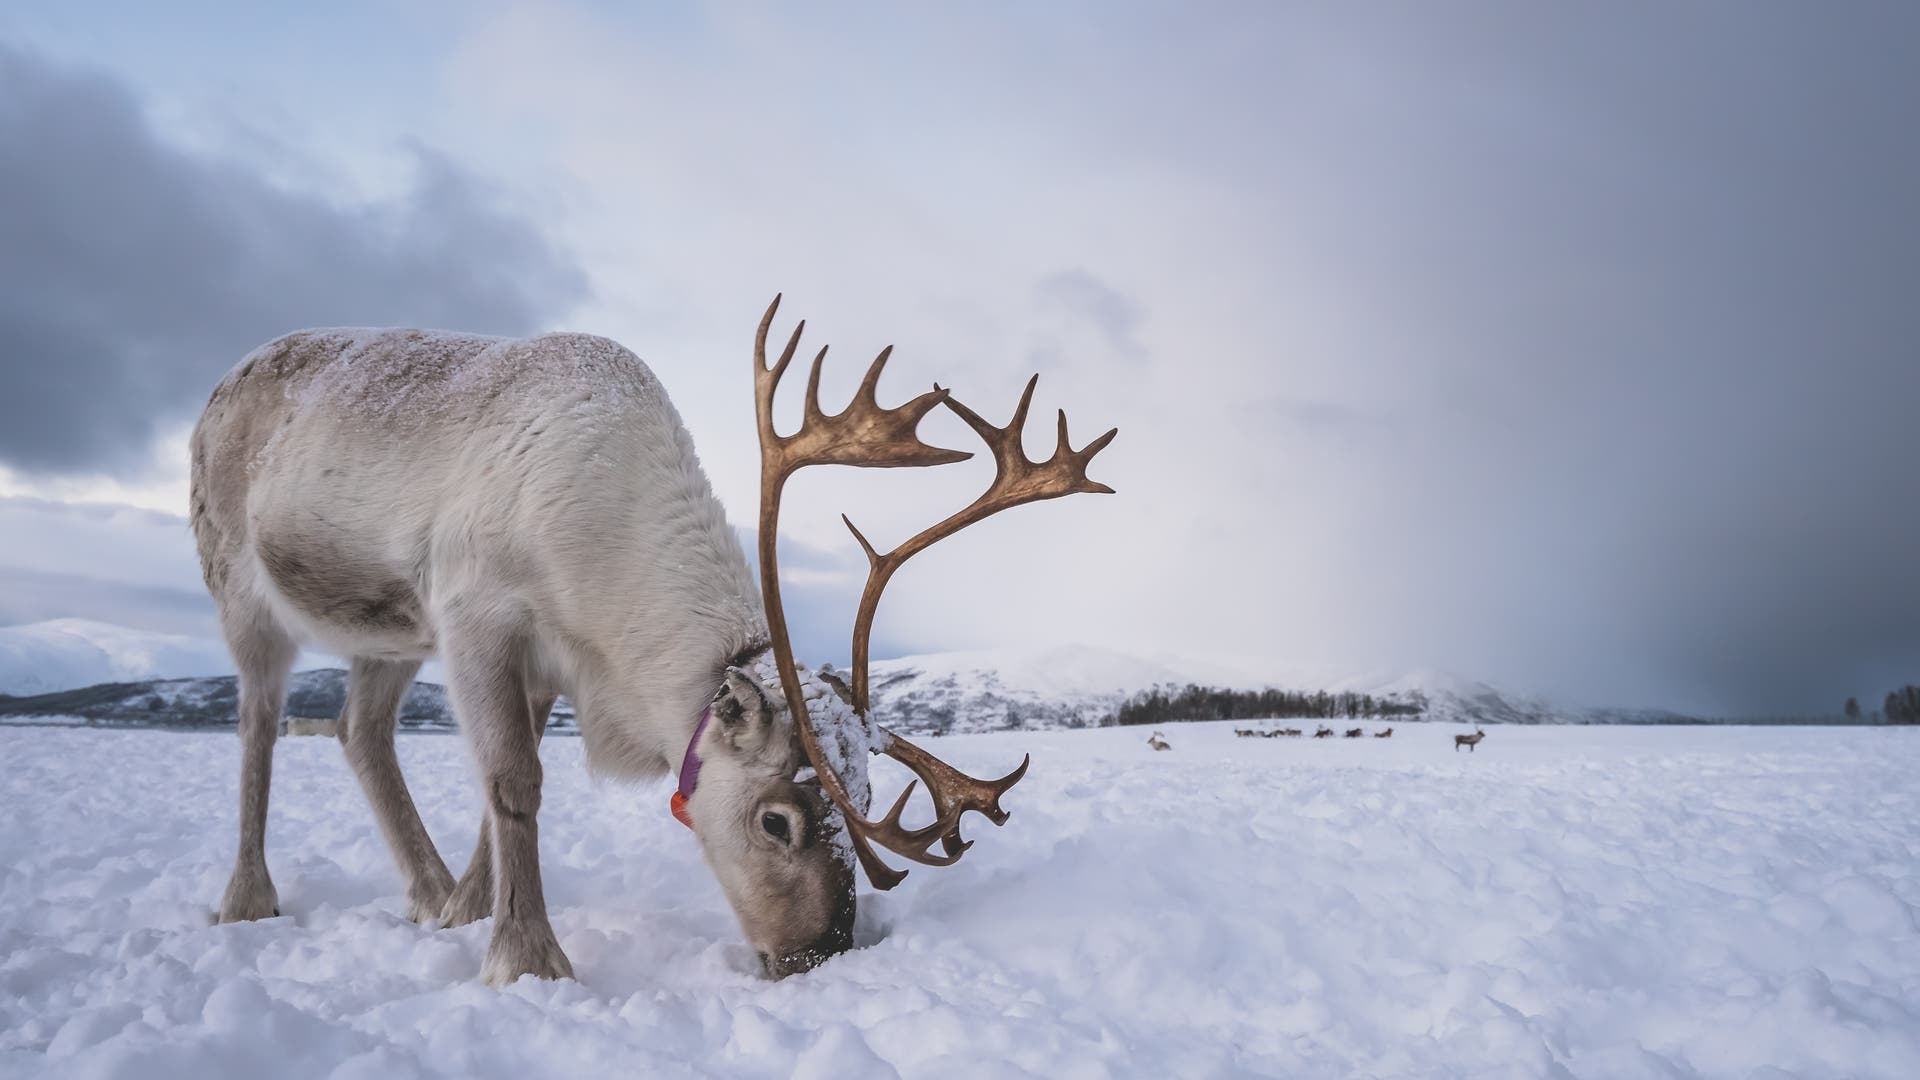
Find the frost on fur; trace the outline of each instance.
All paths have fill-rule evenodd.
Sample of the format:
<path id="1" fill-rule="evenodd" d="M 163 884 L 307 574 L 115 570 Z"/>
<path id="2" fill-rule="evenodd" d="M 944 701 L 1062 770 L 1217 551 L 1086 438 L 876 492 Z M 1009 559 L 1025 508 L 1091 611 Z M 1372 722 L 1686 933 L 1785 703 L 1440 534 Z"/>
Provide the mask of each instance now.
<path id="1" fill-rule="evenodd" d="M 822 750 L 860 812 L 865 815 L 871 807 L 871 786 L 868 768 L 869 757 L 883 749 L 885 737 L 869 716 L 860 714 L 839 696 L 837 691 L 810 668 L 796 668 L 801 684 L 802 696 Z M 829 801 L 829 818 L 834 822 L 833 841 L 836 853 L 851 867 L 855 857 L 850 837 L 840 809 Z M 751 672 L 777 698 L 782 692 L 777 665 L 771 654 L 763 654 L 755 663 Z M 803 767 L 796 778 L 802 781 L 816 779 L 815 771 L 809 766 Z"/>

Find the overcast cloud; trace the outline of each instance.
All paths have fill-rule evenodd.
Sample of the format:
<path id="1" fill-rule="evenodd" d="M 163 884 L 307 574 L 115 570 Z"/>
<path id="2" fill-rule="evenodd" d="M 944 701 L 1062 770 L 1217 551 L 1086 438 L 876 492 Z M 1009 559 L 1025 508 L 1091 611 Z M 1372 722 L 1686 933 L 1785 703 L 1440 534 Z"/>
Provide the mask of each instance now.
<path id="1" fill-rule="evenodd" d="M 558 317 L 627 342 L 666 380 L 736 521 L 750 521 L 757 478 L 745 361 L 753 323 L 773 291 L 832 351 L 826 396 L 845 395 L 880 345 L 898 344 L 885 392 L 896 401 L 938 379 L 992 419 L 1004 418 L 1029 371 L 1042 371 L 1033 451 L 1050 450 L 1052 406 L 1068 406 L 1077 440 L 1122 427 L 1092 473 L 1119 491 L 1009 513 L 918 558 L 893 587 L 880 626 L 898 650 L 1068 640 L 1332 670 L 1432 665 L 1585 702 L 1663 705 L 1711 713 L 1816 711 L 1920 679 L 1920 500 L 1911 415 L 1920 396 L 1920 63 L 1920 10 L 1908 5 L 1741 4 L 1590 6 L 973 5 L 963 9 L 683 9 L 640 16 L 589 4 L 494 9 L 444 24 L 392 26 L 370 5 L 149 47 L 139 24 L 78 34 L 50 14 L 26 28 L 121 71 L 186 117 L 227 108 L 240 82 L 262 118 L 309 133 L 351 114 L 371 156 L 409 137 L 443 148 L 445 197 L 343 212 L 155 146 L 127 92 L 13 59 L 91 109 L 160 171 L 176 212 L 298 283 L 239 305 L 156 243 L 128 256 L 148 277 L 99 269 L 143 219 L 92 196 L 115 230 L 61 209 L 104 183 L 83 166 L 44 179 L 72 271 L 35 274 L 31 308 L 0 307 L 0 336 L 75 342 L 41 373 L 5 371 L 72 428 L 0 435 L 6 461 L 138 468 L 147 428 L 118 387 L 156 394 L 129 341 L 200 358 L 187 408 L 241 349 L 286 327 L 330 321 L 438 323 L 508 331 Z M 966 502 L 990 472 L 979 460 L 938 470 L 802 478 L 784 524 L 831 577 L 847 544 L 842 509 L 883 546 Z M 272 244 L 220 208 L 302 208 L 326 222 Z M 519 226 L 489 209 L 476 176 L 508 192 L 542 192 L 550 209 Z M 382 43 L 349 80 L 316 59 L 363 39 Z M 371 239 L 328 248 L 335 220 L 383 223 Z M 194 336 L 260 313 L 232 346 Z M 936 417 L 929 438 L 966 448 L 967 429 Z M 169 322 L 186 294 L 222 317 Z M 74 393 L 86 381 L 110 386 L 99 404 Z M 314 235 L 325 260 L 290 255 Z M 296 37 L 330 47 L 274 51 Z"/>
<path id="2" fill-rule="evenodd" d="M 155 136 L 132 93 L 110 77 L 58 67 L 24 48 L 0 40 L 0 358 L 7 390 L 0 398 L 0 462 L 28 472 L 138 472 L 159 433 L 194 416 L 215 381 L 251 347 L 288 330 L 313 325 L 422 325 L 516 334 L 538 329 L 586 295 L 585 274 L 531 226 L 493 207 L 482 184 L 431 151 L 417 150 L 418 183 L 404 199 L 370 205 L 338 205 L 316 194 L 282 189 L 243 164 L 184 153 Z"/>

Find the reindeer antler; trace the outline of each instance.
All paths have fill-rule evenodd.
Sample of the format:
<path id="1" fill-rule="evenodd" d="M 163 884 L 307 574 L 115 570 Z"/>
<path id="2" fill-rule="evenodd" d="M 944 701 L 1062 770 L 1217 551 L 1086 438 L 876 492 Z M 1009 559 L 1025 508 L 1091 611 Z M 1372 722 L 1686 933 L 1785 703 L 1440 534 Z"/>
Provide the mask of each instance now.
<path id="1" fill-rule="evenodd" d="M 973 810 L 1002 825 L 1009 817 L 997 800 L 1026 774 L 1030 758 L 1009 774 L 993 782 L 970 777 L 883 727 L 884 752 L 907 765 L 925 782 L 936 811 L 933 823 L 908 830 L 899 820 L 917 782 L 910 783 L 880 821 L 870 821 L 853 804 L 842 781 L 823 755 L 801 692 L 779 590 L 777 566 L 777 527 L 780 499 L 786 479 L 808 465 L 837 464 L 867 467 L 905 467 L 952 463 L 972 455 L 931 446 L 918 439 L 917 424 L 935 405 L 947 404 L 981 436 L 995 455 L 996 477 L 987 490 L 970 505 L 882 556 L 843 515 L 869 560 L 869 577 L 863 592 L 853 636 L 853 708 L 868 713 L 869 634 L 879 598 L 890 578 L 909 558 L 935 542 L 1008 507 L 1083 491 L 1111 493 L 1113 489 L 1086 479 L 1086 464 L 1118 434 L 1115 428 L 1077 452 L 1070 448 L 1064 411 L 1059 416 L 1059 442 L 1053 457 L 1039 464 L 1026 458 L 1020 437 L 1037 378 L 1030 380 L 1008 427 L 995 428 L 939 387 L 891 410 L 878 405 L 877 384 L 892 347 L 880 352 L 846 410 L 828 417 L 818 405 L 818 384 L 826 349 L 822 347 L 811 368 L 801 428 L 790 436 L 776 434 L 772 416 L 774 393 L 798 346 L 805 322 L 798 323 L 778 362 L 768 367 L 764 343 L 781 298 L 776 296 L 759 325 L 755 343 L 755 390 L 763 464 L 759 543 L 763 595 L 776 665 L 806 753 L 828 794 L 843 813 L 856 854 L 875 888 L 889 890 L 906 875 L 884 864 L 869 842 L 925 865 L 950 865 L 971 845 L 960 837 L 959 818 Z M 942 854 L 930 851 L 935 839 L 941 842 Z"/>
<path id="2" fill-rule="evenodd" d="M 892 575 L 911 557 L 938 541 L 1003 510 L 1026 503 L 1083 492 L 1112 494 L 1114 489 L 1086 478 L 1088 462 L 1118 434 L 1115 427 L 1077 451 L 1071 450 L 1065 411 L 1058 412 L 1058 441 L 1053 456 L 1042 463 L 1027 459 L 1022 444 L 1022 433 L 1038 377 L 1037 373 L 1028 381 L 1010 422 L 1004 427 L 994 427 L 972 409 L 947 395 L 942 401 L 974 429 L 988 445 L 996 461 L 996 475 L 990 486 L 971 504 L 881 556 L 845 515 L 841 517 L 869 558 L 870 571 L 856 618 L 852 660 L 854 709 L 864 712 L 868 706 L 868 641 L 879 598 Z"/>

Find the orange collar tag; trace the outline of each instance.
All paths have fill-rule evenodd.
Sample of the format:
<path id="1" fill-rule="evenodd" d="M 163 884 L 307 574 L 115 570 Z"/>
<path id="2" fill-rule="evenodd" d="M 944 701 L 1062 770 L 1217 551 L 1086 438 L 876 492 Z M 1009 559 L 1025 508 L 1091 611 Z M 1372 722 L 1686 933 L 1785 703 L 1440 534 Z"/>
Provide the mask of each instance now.
<path id="1" fill-rule="evenodd" d="M 688 806 L 689 801 L 686 795 L 676 790 L 671 796 L 670 805 L 672 815 L 689 829 L 693 829 L 693 823 Z"/>

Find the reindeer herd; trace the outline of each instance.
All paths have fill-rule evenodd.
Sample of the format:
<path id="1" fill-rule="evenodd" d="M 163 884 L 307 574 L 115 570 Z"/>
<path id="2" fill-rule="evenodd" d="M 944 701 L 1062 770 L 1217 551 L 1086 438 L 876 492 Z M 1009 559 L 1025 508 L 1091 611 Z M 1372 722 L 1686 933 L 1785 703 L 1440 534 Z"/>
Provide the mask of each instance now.
<path id="1" fill-rule="evenodd" d="M 1235 735 L 1242 738 L 1296 738 L 1305 736 L 1301 728 L 1288 727 L 1267 729 L 1235 728 Z M 1485 737 L 1485 733 L 1476 726 L 1472 735 L 1454 735 L 1455 752 L 1463 746 L 1472 752 Z M 1166 750 L 1171 748 L 1160 732 L 1154 732 L 1148 743 L 1156 750 Z M 1335 730 L 1324 725 L 1319 725 L 1311 737 L 1317 739 L 1331 738 L 1335 736 Z M 1365 737 L 1367 733 L 1364 728 L 1357 727 L 1344 730 L 1343 738 L 1354 739 Z M 1385 739 L 1393 737 L 1394 729 L 1390 726 L 1371 735 L 1374 739 Z"/>
<path id="2" fill-rule="evenodd" d="M 1235 735 L 1242 738 L 1298 738 L 1304 736 L 1304 729 L 1289 727 L 1265 729 L 1235 728 Z M 1454 735 L 1454 746 L 1456 753 L 1463 746 L 1473 753 L 1486 734 L 1476 726 L 1472 735 Z M 1173 748 L 1161 731 L 1153 731 L 1148 740 L 1148 744 L 1154 751 L 1167 751 Z M 1335 730 L 1324 725 L 1319 725 L 1311 737 L 1317 739 L 1331 738 L 1335 736 Z M 1361 738 L 1367 735 L 1364 728 L 1357 727 L 1344 730 L 1344 738 L 1353 739 Z M 1374 739 L 1385 739 L 1393 737 L 1394 729 L 1390 726 L 1371 735 Z"/>

